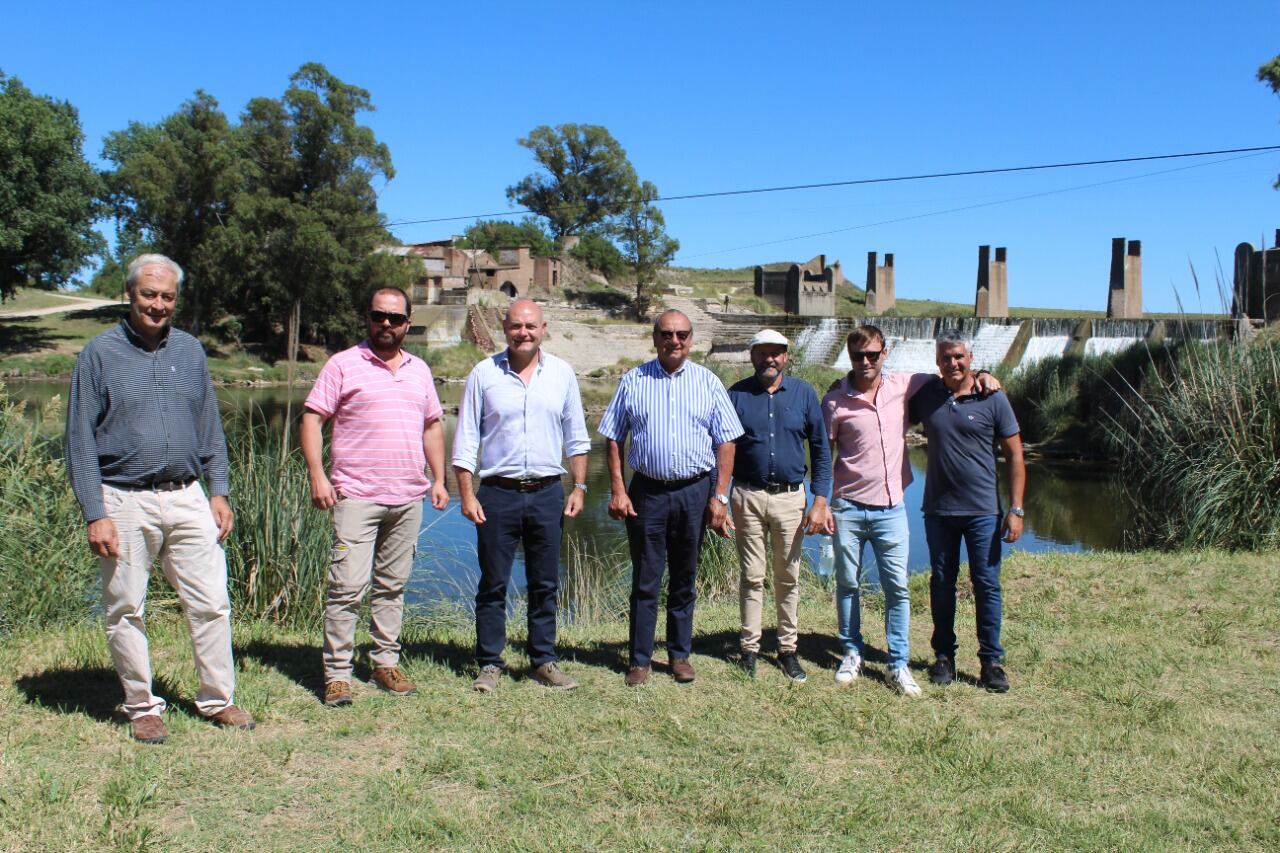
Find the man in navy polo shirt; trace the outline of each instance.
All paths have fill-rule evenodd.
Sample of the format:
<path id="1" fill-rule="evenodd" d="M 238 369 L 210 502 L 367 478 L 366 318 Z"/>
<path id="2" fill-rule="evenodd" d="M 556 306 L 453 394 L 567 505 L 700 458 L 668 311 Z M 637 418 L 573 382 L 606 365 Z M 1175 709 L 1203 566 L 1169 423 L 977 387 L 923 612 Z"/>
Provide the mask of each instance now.
<path id="1" fill-rule="evenodd" d="M 785 375 L 789 345 L 787 338 L 775 330 L 765 329 L 753 336 L 749 354 L 756 374 L 733 385 L 728 394 L 746 433 L 738 438 L 734 461 L 734 486 L 731 501 L 740 565 L 741 667 L 754 677 L 760 648 L 764 581 L 771 555 L 777 618 L 778 664 L 786 676 L 798 684 L 808 677 L 797 658 L 799 574 L 804 534 L 827 531 L 831 521 L 827 504 L 831 481 L 831 458 L 822 413 L 815 390 L 805 381 Z M 806 443 L 812 463 L 813 502 L 807 513 L 803 481 L 806 475 Z"/>
<path id="2" fill-rule="evenodd" d="M 1002 666 L 1003 650 L 1000 641 L 1002 598 L 1000 581 L 1001 541 L 1015 543 L 1022 533 L 1025 472 L 1019 427 L 1006 394 L 978 395 L 971 369 L 971 343 L 956 331 L 945 331 L 936 338 L 936 360 L 942 376 L 929 382 L 911 400 L 912 419 L 922 423 L 928 438 L 928 464 L 923 506 L 926 534 L 931 556 L 930 602 L 934 628 L 931 642 L 936 657 L 929 674 L 933 684 L 946 685 L 954 680 L 957 643 L 954 626 L 960 543 L 965 542 L 974 594 L 982 685 L 990 692 L 1007 692 L 1009 684 Z M 997 486 L 995 446 L 998 441 L 1007 463 L 1011 507 L 1002 514 Z"/>

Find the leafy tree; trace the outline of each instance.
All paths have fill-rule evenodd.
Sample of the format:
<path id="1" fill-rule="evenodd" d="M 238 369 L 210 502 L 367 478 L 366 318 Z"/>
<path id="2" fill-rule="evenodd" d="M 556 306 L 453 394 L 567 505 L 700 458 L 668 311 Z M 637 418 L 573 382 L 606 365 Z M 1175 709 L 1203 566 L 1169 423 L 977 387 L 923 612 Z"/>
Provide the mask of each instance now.
<path id="1" fill-rule="evenodd" d="M 544 171 L 531 174 L 506 190 L 507 197 L 548 220 L 552 234 L 557 238 L 601 228 L 608 218 L 622 212 L 636 192 L 637 178 L 624 150 L 603 126 L 563 124 L 554 128 L 545 125 L 534 128 L 527 137 L 518 140 L 520 145 L 529 149 Z"/>
<path id="2" fill-rule="evenodd" d="M 653 203 L 659 196 L 656 186 L 646 180 L 639 187 L 615 222 L 614 228 L 622 247 L 622 251 L 635 276 L 636 293 L 633 307 L 637 317 L 643 317 L 648 313 L 656 287 L 659 270 L 668 264 L 679 249 L 679 242 L 665 232 L 665 219 L 661 211 Z"/>
<path id="3" fill-rule="evenodd" d="M 590 268 L 612 281 L 620 277 L 627 270 L 627 260 L 613 242 L 605 236 L 594 233 L 589 233 L 582 236 L 579 243 L 569 252 L 571 256 L 583 262 Z"/>
<path id="4" fill-rule="evenodd" d="M 199 91 L 176 112 L 156 125 L 135 124 L 107 135 L 102 156 L 116 166 L 106 176 L 120 240 L 129 255 L 116 260 L 124 263 L 140 249 L 162 252 L 177 261 L 187 273 L 179 306 L 180 319 L 196 331 L 231 305 L 226 271 L 219 253 L 213 251 L 216 233 L 233 221 L 236 197 L 244 185 L 246 167 L 235 130 L 212 96 Z"/>
<path id="5" fill-rule="evenodd" d="M 558 251 L 555 243 L 534 216 L 526 216 L 518 223 L 507 220 L 478 221 L 466 230 L 460 245 L 466 248 L 477 248 L 492 253 L 501 248 L 508 247 L 529 246 L 532 254 L 545 257 L 557 256 Z"/>
<path id="6" fill-rule="evenodd" d="M 1280 54 L 1273 58 L 1273 59 L 1259 67 L 1257 74 L 1257 79 L 1269 85 L 1274 93 L 1280 94 Z M 1280 177 L 1278 177 L 1274 187 L 1280 190 Z"/>
<path id="7" fill-rule="evenodd" d="M 51 288 L 68 283 L 92 256 L 101 252 L 106 243 L 91 226 L 101 211 L 101 179 L 82 155 L 83 135 L 76 109 L 67 102 L 33 94 L 19 80 L 0 73 L 0 298 L 11 296 L 17 287 L 27 285 Z"/>

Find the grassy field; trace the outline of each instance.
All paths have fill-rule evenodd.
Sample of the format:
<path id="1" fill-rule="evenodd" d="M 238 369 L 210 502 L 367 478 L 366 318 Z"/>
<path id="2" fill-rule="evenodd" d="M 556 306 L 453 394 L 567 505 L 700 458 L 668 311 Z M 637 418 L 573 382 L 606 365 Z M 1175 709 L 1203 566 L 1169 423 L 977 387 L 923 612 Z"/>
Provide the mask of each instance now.
<path id="1" fill-rule="evenodd" d="M 14 295 L 0 303 L 0 316 L 7 314 L 64 306 L 75 304 L 72 299 L 86 295 L 78 293 L 65 295 L 37 288 L 28 288 L 24 287 L 17 290 Z M 103 298 L 93 293 L 86 298 Z"/>
<path id="2" fill-rule="evenodd" d="M 168 715 L 171 741 L 161 748 L 133 744 L 112 715 L 119 693 L 99 625 L 90 622 L 9 636 L 1 648 L 0 848 L 8 850 L 370 850 L 403 849 L 525 850 L 1180 849 L 1280 847 L 1280 644 L 1279 567 L 1273 554 L 1016 555 L 1006 562 L 1006 644 L 1013 690 L 1002 697 L 977 690 L 970 598 L 961 606 L 961 682 L 906 701 L 885 687 L 880 653 L 872 653 L 868 676 L 848 689 L 832 683 L 834 621 L 828 597 L 811 584 L 804 594 L 800 653 L 811 673 L 809 684 L 792 687 L 766 662 L 752 682 L 724 658 L 736 645 L 736 605 L 724 602 L 700 606 L 695 641 L 698 682 L 680 687 L 660 672 L 641 690 L 622 686 L 626 625 L 614 622 L 562 632 L 565 669 L 584 685 L 568 695 L 509 678 L 491 697 L 470 691 L 472 630 L 458 615 L 416 615 L 407 627 L 405 669 L 421 686 L 420 696 L 398 701 L 357 683 L 355 706 L 331 712 L 318 705 L 319 635 L 238 623 L 239 701 L 261 720 L 255 733 L 219 732 L 195 718 L 188 701 L 196 689 L 185 631 L 170 602 L 154 601 L 151 629 L 159 689 L 177 702 Z M 913 580 L 912 664 L 923 683 L 929 622 L 924 584 Z M 868 641 L 882 647 L 880 617 L 866 618 Z"/>

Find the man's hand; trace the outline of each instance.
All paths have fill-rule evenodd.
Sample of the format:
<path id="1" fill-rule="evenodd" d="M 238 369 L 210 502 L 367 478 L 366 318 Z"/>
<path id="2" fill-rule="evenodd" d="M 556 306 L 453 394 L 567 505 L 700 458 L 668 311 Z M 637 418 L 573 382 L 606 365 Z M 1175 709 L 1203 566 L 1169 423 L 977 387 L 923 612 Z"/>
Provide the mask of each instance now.
<path id="1" fill-rule="evenodd" d="M 328 478 L 322 473 L 311 477 L 312 504 L 319 509 L 326 510 L 334 506 L 337 502 L 337 495 Z"/>
<path id="2" fill-rule="evenodd" d="M 706 522 L 708 527 L 723 538 L 730 538 L 735 530 L 732 520 L 725 506 L 714 497 L 708 502 L 707 517 Z"/>
<path id="3" fill-rule="evenodd" d="M 565 517 L 572 518 L 577 516 L 581 511 L 583 507 L 585 493 L 580 488 L 572 487 L 566 499 L 564 511 Z"/>
<path id="4" fill-rule="evenodd" d="M 830 515 L 826 498 L 820 496 L 814 498 L 814 501 L 802 520 L 802 528 L 806 534 L 819 534 L 827 532 L 826 528 Z"/>
<path id="5" fill-rule="evenodd" d="M 226 496 L 215 496 L 210 498 L 210 506 L 213 517 L 218 529 L 217 542 L 222 543 L 234 528 L 234 514 Z"/>
<path id="6" fill-rule="evenodd" d="M 991 373 L 987 371 L 982 371 L 974 374 L 975 389 L 979 395 L 987 396 L 997 391 L 1002 390 L 1002 385 L 998 379 Z"/>
<path id="7" fill-rule="evenodd" d="M 431 503 L 434 509 L 441 511 L 447 508 L 449 501 L 449 494 L 442 476 L 434 482 L 431 489 Z"/>
<path id="8" fill-rule="evenodd" d="M 1004 542 L 1009 543 L 1016 542 L 1020 537 L 1023 531 L 1024 519 L 1012 513 L 1006 513 L 1002 538 Z"/>
<path id="9" fill-rule="evenodd" d="M 112 520 L 108 516 L 88 523 L 88 540 L 91 551 L 99 557 L 118 557 L 120 553 L 117 529 Z"/>
<path id="10" fill-rule="evenodd" d="M 638 515 L 633 506 L 628 494 L 625 490 L 619 490 L 612 493 L 608 507 L 609 516 L 617 520 L 624 520 L 628 517 L 634 517 Z"/>
<path id="11" fill-rule="evenodd" d="M 461 509 L 463 516 L 477 525 L 481 525 L 486 522 L 486 517 L 482 507 L 474 493 L 465 492 L 462 496 Z"/>

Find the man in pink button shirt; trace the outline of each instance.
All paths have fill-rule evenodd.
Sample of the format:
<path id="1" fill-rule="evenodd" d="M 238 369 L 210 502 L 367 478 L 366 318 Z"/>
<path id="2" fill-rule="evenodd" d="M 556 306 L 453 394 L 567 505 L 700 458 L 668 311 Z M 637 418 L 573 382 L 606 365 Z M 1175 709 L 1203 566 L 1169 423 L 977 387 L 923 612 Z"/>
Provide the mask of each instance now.
<path id="1" fill-rule="evenodd" d="M 404 589 L 411 571 L 422 519 L 422 500 L 429 491 L 434 509 L 443 510 L 449 504 L 444 479 L 444 434 L 441 407 L 430 369 L 424 361 L 400 349 L 409 325 L 410 299 L 400 288 L 381 288 L 373 294 L 368 318 L 368 339 L 328 360 L 306 401 L 299 442 L 309 470 L 313 504 L 320 509 L 333 509 L 334 536 L 325 609 L 324 670 L 324 703 L 329 706 L 350 705 L 355 630 L 360 603 L 369 592 L 374 685 L 395 696 L 415 694 L 416 688 L 398 668 Z M 322 423 L 333 419 L 330 476 L 326 476 L 322 460 Z M 429 465 L 434 483 L 424 473 Z"/>
<path id="2" fill-rule="evenodd" d="M 888 665 L 887 683 L 904 696 L 918 696 L 922 692 L 907 667 L 910 606 L 907 582 L 909 530 L 902 490 L 913 480 L 905 448 L 908 402 L 935 374 L 882 374 L 887 349 L 883 334 L 876 326 L 860 325 L 846 339 L 852 370 L 832 387 L 822 400 L 822 409 L 833 451 L 833 489 L 830 507 L 834 524 L 838 630 L 843 657 L 834 677 L 838 684 L 851 684 L 861 672 L 863 645 L 860 623 L 860 581 L 862 554 L 869 542 L 875 555 L 880 584 L 885 597 L 885 625 Z M 1000 384 L 986 372 L 980 378 L 983 393 L 996 389 Z"/>

